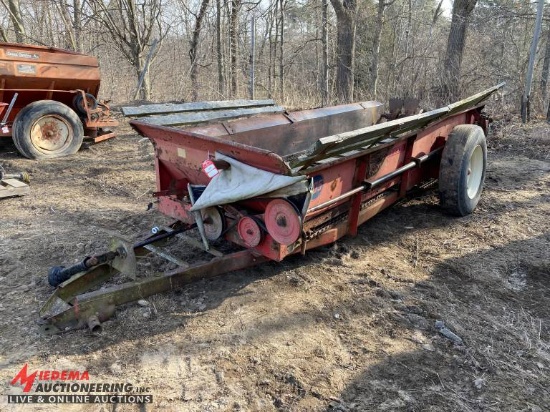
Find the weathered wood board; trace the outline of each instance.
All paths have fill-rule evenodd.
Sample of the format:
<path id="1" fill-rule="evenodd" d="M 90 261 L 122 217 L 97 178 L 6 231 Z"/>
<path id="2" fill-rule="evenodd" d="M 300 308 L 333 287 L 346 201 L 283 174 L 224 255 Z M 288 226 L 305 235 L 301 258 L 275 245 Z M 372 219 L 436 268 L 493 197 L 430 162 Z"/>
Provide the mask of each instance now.
<path id="1" fill-rule="evenodd" d="M 0 198 L 3 198 L 17 196 L 22 196 L 30 193 L 30 188 L 27 184 L 16 179 L 5 179 L 0 181 Z"/>
<path id="2" fill-rule="evenodd" d="M 139 117 L 144 116 L 190 112 L 229 109 L 235 109 L 249 107 L 257 107 L 274 106 L 275 102 L 270 99 L 268 100 L 239 100 L 217 101 L 194 102 L 188 103 L 171 103 L 149 104 L 138 106 L 128 106 L 120 108 L 125 116 Z"/>
<path id="3" fill-rule="evenodd" d="M 245 116 L 250 116 L 264 114 L 281 113 L 285 110 L 279 106 L 265 106 L 267 107 L 246 108 L 222 110 L 206 111 L 187 113 L 178 113 L 145 117 L 141 118 L 140 120 L 146 123 L 162 126 L 167 126 L 190 125 L 200 123 L 204 123 L 212 121 L 220 121 L 238 118 Z"/>

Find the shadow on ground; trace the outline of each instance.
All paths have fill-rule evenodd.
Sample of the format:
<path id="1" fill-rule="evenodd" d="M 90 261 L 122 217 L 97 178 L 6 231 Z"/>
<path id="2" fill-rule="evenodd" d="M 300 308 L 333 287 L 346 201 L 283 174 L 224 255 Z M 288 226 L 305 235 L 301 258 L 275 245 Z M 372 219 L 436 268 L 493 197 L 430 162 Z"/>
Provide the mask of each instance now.
<path id="1" fill-rule="evenodd" d="M 428 280 L 414 285 L 406 295 L 408 299 L 418 299 L 423 303 L 413 317 L 403 311 L 403 322 L 396 322 L 391 327 L 398 329 L 407 328 L 417 348 L 409 352 L 386 356 L 362 371 L 343 391 L 339 401 L 330 402 L 328 410 L 438 411 L 442 410 L 541 411 L 550 409 L 550 378 L 547 371 L 550 366 L 550 233 L 530 239 L 512 242 L 504 246 L 470 254 L 439 263 Z M 457 346 L 437 332 L 433 324 L 437 318 L 444 320 L 449 327 L 464 340 L 464 345 Z M 363 362 L 371 363 L 367 355 Z"/>

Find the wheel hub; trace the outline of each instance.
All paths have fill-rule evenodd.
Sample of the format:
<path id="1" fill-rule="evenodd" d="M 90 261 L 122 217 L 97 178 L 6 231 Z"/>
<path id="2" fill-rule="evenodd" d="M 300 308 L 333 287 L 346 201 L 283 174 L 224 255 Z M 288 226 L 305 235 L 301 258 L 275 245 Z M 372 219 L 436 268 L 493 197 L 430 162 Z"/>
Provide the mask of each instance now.
<path id="1" fill-rule="evenodd" d="M 31 128 L 31 140 L 35 147 L 43 151 L 57 151 L 62 149 L 72 141 L 72 130 L 68 122 L 61 118 L 55 115 L 48 115 L 42 117 L 35 121 Z"/>
<path id="2" fill-rule="evenodd" d="M 247 247 L 255 247 L 259 245 L 262 239 L 262 233 L 261 229 L 255 219 L 248 216 L 246 216 L 241 218 L 238 224 L 238 231 L 239 235 L 243 240 Z"/>
<path id="3" fill-rule="evenodd" d="M 210 207 L 201 211 L 202 216 L 204 224 L 206 238 L 209 240 L 217 240 L 222 234 L 225 227 L 225 223 L 224 218 L 218 209 L 214 207 Z"/>
<path id="4" fill-rule="evenodd" d="M 268 204 L 265 211 L 265 221 L 268 232 L 277 242 L 287 246 L 295 242 L 299 238 L 302 229 L 301 218 L 295 207 L 288 201 L 281 199 L 275 199 Z"/>

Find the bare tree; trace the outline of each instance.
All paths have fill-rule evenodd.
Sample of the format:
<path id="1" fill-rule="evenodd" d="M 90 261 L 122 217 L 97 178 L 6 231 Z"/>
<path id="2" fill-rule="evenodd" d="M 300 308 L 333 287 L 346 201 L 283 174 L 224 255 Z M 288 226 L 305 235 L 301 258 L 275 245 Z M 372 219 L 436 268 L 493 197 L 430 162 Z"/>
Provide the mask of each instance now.
<path id="1" fill-rule="evenodd" d="M 357 5 L 356 0 L 331 0 L 337 19 L 337 61 L 336 88 L 338 100 L 343 103 L 347 103 L 353 101 L 354 87 L 354 69 L 355 51 L 356 17 Z"/>
<path id="2" fill-rule="evenodd" d="M 128 61 L 134 68 L 138 80 L 145 68 L 146 57 L 151 46 L 153 34 L 157 35 L 161 43 L 169 31 L 169 26 L 162 23 L 162 5 L 161 0 L 145 0 L 138 5 L 136 0 L 111 0 L 107 5 L 101 0 L 93 0 L 93 4 L 96 10 L 95 18 L 99 20 L 102 26 L 107 29 L 108 36 L 116 48 Z M 149 73 L 145 73 L 140 91 L 140 99 L 150 100 L 151 95 L 150 88 Z"/>
<path id="3" fill-rule="evenodd" d="M 388 2 L 384 0 L 379 0 L 377 9 L 376 22 L 374 32 L 372 56 L 370 85 L 369 90 L 373 98 L 376 99 L 377 95 L 377 91 L 379 59 L 381 38 L 384 20 L 384 14 L 387 7 L 394 3 L 395 0 Z"/>
<path id="4" fill-rule="evenodd" d="M 268 74 L 268 83 L 267 87 L 268 91 L 268 96 L 272 98 L 276 89 L 275 81 L 276 75 L 276 62 L 278 50 L 279 28 L 280 20 L 278 17 L 279 0 L 274 0 L 271 6 L 268 14 L 269 18 L 268 25 L 269 51 Z"/>
<path id="5" fill-rule="evenodd" d="M 547 93 L 547 89 L 548 79 L 550 71 L 550 28 L 548 28 L 546 42 L 545 51 L 541 76 L 540 86 L 541 94 L 544 105 L 546 105 Z"/>
<path id="6" fill-rule="evenodd" d="M 448 39 L 444 67 L 444 77 L 442 80 L 443 99 L 457 100 L 460 96 L 460 73 L 466 36 L 466 32 L 471 14 L 476 6 L 477 0 L 455 0 L 453 5 L 451 27 Z"/>
<path id="7" fill-rule="evenodd" d="M 536 53 L 541 30 L 544 5 L 544 0 L 539 0 L 537 6 L 537 10 L 535 26 L 529 54 L 529 61 L 526 75 L 524 92 L 522 96 L 521 107 L 521 112 L 522 122 L 525 123 L 530 120 L 530 110 L 531 90 L 533 75 Z"/>
<path id="8" fill-rule="evenodd" d="M 283 102 L 285 94 L 284 85 L 284 58 L 285 22 L 285 8 L 286 2 L 283 0 L 279 0 L 279 9 L 280 13 L 279 18 L 279 75 L 279 81 L 280 101 Z"/>
<path id="9" fill-rule="evenodd" d="M 221 12 L 222 14 L 221 0 L 216 0 L 216 45 L 217 59 L 218 81 L 218 92 L 222 97 L 225 93 L 224 69 L 223 60 L 222 37 L 222 19 Z"/>
<path id="10" fill-rule="evenodd" d="M 322 70 L 321 83 L 322 106 L 328 105 L 329 95 L 328 83 L 329 71 L 328 48 L 328 0 L 322 0 L 322 57 L 321 72 Z"/>
<path id="11" fill-rule="evenodd" d="M 197 54 L 199 39 L 203 23 L 204 18 L 209 4 L 209 0 L 201 0 L 199 11 L 195 18 L 195 23 L 190 43 L 189 54 L 191 66 L 190 73 L 191 84 L 192 90 L 192 100 L 197 101 L 199 97 L 198 69 Z"/>
<path id="12" fill-rule="evenodd" d="M 231 9 L 229 17 L 229 43 L 230 65 L 231 91 L 231 97 L 236 97 L 238 92 L 238 21 L 239 13 L 241 8 L 242 0 L 231 0 Z"/>
<path id="13" fill-rule="evenodd" d="M 19 0 L 1 0 L 2 3 L 9 15 L 13 26 L 17 42 L 22 44 L 25 40 L 26 34 L 22 16 L 20 6 Z"/>
<path id="14" fill-rule="evenodd" d="M 66 47 L 79 52 L 83 51 L 82 42 L 82 37 L 83 23 L 85 19 L 88 20 L 89 16 L 85 16 L 83 10 L 86 4 L 86 0 L 82 2 L 81 0 L 73 0 L 72 3 L 65 4 L 55 1 L 52 2 L 56 10 L 56 13 L 63 22 L 64 28 Z"/>
<path id="15" fill-rule="evenodd" d="M 526 58 L 533 35 L 534 8 L 532 3 L 495 0 L 477 7 L 476 0 L 455 0 L 452 22 L 441 15 L 441 0 L 374 0 L 360 8 L 356 0 L 324 0 L 250 0 L 135 0 L 1 0 L 0 15 L 4 31 L 0 31 L 0 39 L 62 47 L 97 55 L 102 67 L 103 93 L 115 99 L 134 96 L 136 80 L 149 66 L 139 97 L 151 100 L 155 93 L 165 99 L 215 99 L 244 95 L 243 79 L 249 71 L 248 22 L 253 12 L 258 35 L 255 56 L 255 92 L 258 98 L 276 98 L 284 104 L 303 108 L 374 97 L 383 101 L 397 95 L 423 98 L 426 107 L 459 98 L 461 91 L 470 94 L 501 81 L 507 82 L 505 104 L 519 101 L 524 89 L 523 82 L 528 64 Z M 545 33 L 548 45 L 543 46 L 540 65 L 534 64 L 532 76 L 538 87 L 532 91 L 531 101 L 542 101 L 548 106 L 548 78 L 550 74 L 550 34 Z M 149 52 L 155 38 L 171 46 L 158 48 L 156 53 Z M 169 19 L 180 19 L 180 25 L 165 38 L 170 28 Z M 147 66 L 148 55 L 156 56 Z M 204 87 L 214 80 L 214 87 Z"/>
<path id="16" fill-rule="evenodd" d="M 3 42 L 8 42 L 8 38 L 5 29 L 2 27 L 0 27 L 0 37 Z"/>

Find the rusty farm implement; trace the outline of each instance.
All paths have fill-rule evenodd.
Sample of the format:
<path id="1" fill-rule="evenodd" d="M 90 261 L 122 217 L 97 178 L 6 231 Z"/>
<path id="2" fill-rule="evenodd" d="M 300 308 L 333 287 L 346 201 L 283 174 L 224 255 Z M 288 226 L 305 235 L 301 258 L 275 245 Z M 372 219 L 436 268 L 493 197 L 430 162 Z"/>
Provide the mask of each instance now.
<path id="1" fill-rule="evenodd" d="M 84 140 L 94 143 L 114 137 L 115 133 L 110 130 L 119 124 L 112 116 L 108 105 L 98 99 L 101 80 L 98 60 L 94 57 L 57 48 L 23 44 L 1 43 L 0 48 L 0 138 L 11 136 L 17 149 L 23 156 L 33 159 L 53 158 L 74 154 L 81 146 Z"/>
<path id="2" fill-rule="evenodd" d="M 216 276 L 269 261 L 280 261 L 290 254 L 304 254 L 308 250 L 331 243 L 346 235 L 356 235 L 359 225 L 405 196 L 412 189 L 439 180 L 440 204 L 451 214 L 463 216 L 472 212 L 478 203 L 483 187 L 486 163 L 486 135 L 489 121 L 483 112 L 484 101 L 503 85 L 498 85 L 468 98 L 437 110 L 381 122 L 382 103 L 367 102 L 289 113 L 267 101 L 241 101 L 236 109 L 234 102 L 213 102 L 147 106 L 127 109 L 127 114 L 138 117 L 130 123 L 138 133 L 149 138 L 154 145 L 157 186 L 156 197 L 158 210 L 175 221 L 134 244 L 124 241 L 114 242 L 109 252 L 84 259 L 80 264 L 70 268 L 57 267 L 50 269 L 49 282 L 57 289 L 40 310 L 40 322 L 46 332 L 66 331 L 88 326 L 94 331 L 114 313 L 117 306 L 161 292 L 179 288 L 198 279 Z M 160 249 L 166 238 L 178 238 L 212 256 L 208 262 L 190 265 Z M 154 252 L 177 265 L 176 269 L 146 277 L 137 277 L 136 256 Z M 98 287 L 119 273 L 129 276 L 133 281 L 101 288 Z M 232 245 L 232 252 L 222 254 L 220 244 Z M 194 238 L 184 232 L 195 230 Z M 210 120 L 218 120 L 213 124 L 203 124 Z M 186 124 L 186 129 L 173 127 Z"/>

